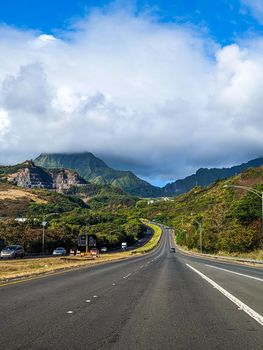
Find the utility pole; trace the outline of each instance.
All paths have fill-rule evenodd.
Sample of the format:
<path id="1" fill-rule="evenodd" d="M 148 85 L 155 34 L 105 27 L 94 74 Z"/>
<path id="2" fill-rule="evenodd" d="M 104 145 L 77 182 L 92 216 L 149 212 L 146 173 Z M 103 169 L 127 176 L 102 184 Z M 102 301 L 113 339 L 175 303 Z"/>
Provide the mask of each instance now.
<path id="1" fill-rule="evenodd" d="M 42 225 L 42 255 L 46 254 L 45 253 L 45 226 L 47 222 L 45 220 L 44 222 L 45 216 L 43 212 Z"/>
<path id="2" fill-rule="evenodd" d="M 54 213 L 46 214 L 46 216 L 43 212 L 42 221 L 42 255 L 46 254 L 45 253 L 45 227 L 47 223 L 47 221 L 45 221 L 45 218 L 49 216 L 56 215 L 59 213 Z"/>

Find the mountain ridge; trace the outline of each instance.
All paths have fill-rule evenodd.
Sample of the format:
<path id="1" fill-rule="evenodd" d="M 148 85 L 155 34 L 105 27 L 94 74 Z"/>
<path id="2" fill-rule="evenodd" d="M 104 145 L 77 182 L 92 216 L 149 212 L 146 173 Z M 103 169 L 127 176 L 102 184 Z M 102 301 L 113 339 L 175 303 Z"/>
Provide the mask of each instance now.
<path id="1" fill-rule="evenodd" d="M 173 182 L 169 183 L 162 188 L 164 193 L 168 196 L 173 195 L 177 195 L 188 192 L 190 190 L 194 187 L 198 185 L 199 186 L 206 187 L 214 183 L 219 180 L 225 179 L 235 175 L 237 175 L 246 170 L 250 168 L 254 168 L 259 167 L 263 165 L 263 157 L 260 157 L 241 164 L 226 168 L 201 168 L 196 171 L 196 173 L 186 177 L 183 179 L 179 179 Z"/>
<path id="2" fill-rule="evenodd" d="M 129 171 L 116 170 L 110 167 L 102 160 L 98 158 L 90 152 L 82 152 L 80 153 L 43 153 L 34 160 L 35 164 L 44 168 L 50 169 L 55 168 L 66 168 L 74 170 L 83 178 L 91 183 L 96 184 L 104 185 L 108 184 L 120 188 L 124 191 L 132 195 L 147 197 L 154 197 L 162 195 L 162 190 L 158 187 L 152 185 L 136 176 L 133 172 Z"/>
<path id="3" fill-rule="evenodd" d="M 255 168 L 263 165 L 263 158 L 257 158 L 241 164 L 230 167 L 218 168 L 199 168 L 196 173 L 169 183 L 163 187 L 154 186 L 136 176 L 133 172 L 129 171 L 116 170 L 108 166 L 105 162 L 89 152 L 82 152 L 80 153 L 43 153 L 37 157 L 34 163 L 29 161 L 17 165 L 0 167 L 0 176 L 3 177 L 4 173 L 9 174 L 9 180 L 22 186 L 27 187 L 26 182 L 36 182 L 35 187 L 58 188 L 62 189 L 72 184 L 73 186 L 79 181 L 85 181 L 94 185 L 109 185 L 135 196 L 144 197 L 161 197 L 165 196 L 170 197 L 179 195 L 187 192 L 196 186 L 206 187 L 220 180 L 225 179 L 238 174 L 250 168 Z M 37 183 L 38 175 L 34 175 L 32 169 L 42 173 L 40 183 Z M 26 167 L 31 166 L 31 174 L 26 174 Z M 40 184 L 43 179 L 48 184 Z M 39 166 L 41 169 L 33 168 Z M 23 172 L 19 168 L 24 168 Z"/>

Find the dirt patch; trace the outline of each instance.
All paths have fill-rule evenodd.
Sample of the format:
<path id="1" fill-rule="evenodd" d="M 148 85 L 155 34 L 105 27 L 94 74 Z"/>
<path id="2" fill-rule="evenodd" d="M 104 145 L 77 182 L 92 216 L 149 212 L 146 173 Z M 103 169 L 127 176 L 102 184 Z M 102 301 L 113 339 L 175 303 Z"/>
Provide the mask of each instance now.
<path id="1" fill-rule="evenodd" d="M 27 191 L 26 190 L 16 189 L 10 188 L 12 189 L 0 189 L 0 200 L 14 200 L 26 198 L 34 201 L 41 204 L 47 203 L 48 202 L 42 199 L 41 199 L 34 194 Z"/>

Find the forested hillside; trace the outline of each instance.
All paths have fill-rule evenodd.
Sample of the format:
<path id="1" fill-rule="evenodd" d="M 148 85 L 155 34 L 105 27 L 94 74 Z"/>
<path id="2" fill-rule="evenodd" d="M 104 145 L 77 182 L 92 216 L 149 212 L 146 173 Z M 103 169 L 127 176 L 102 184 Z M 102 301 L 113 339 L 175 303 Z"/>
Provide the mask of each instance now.
<path id="1" fill-rule="evenodd" d="M 149 205 L 142 201 L 137 204 L 137 206 L 143 216 L 156 220 L 174 227 L 177 237 L 177 242 L 182 245 L 191 248 L 200 249 L 199 233 L 201 223 L 203 242 L 203 250 L 206 252 L 217 252 L 221 251 L 230 252 L 247 252 L 263 248 L 263 236 L 261 228 L 261 198 L 255 194 L 239 188 L 231 187 L 232 186 L 240 186 L 251 187 L 260 193 L 263 189 L 263 167 L 250 169 L 239 175 L 226 180 L 222 180 L 207 188 L 196 187 L 187 193 L 176 197 L 174 201 L 169 202 L 161 201 Z"/>

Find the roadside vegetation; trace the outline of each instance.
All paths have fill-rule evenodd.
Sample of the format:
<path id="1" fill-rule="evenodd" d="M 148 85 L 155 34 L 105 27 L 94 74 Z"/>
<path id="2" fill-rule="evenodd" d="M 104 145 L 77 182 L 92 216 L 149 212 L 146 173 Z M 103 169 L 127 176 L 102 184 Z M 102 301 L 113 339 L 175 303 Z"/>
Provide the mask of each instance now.
<path id="1" fill-rule="evenodd" d="M 158 226 L 150 223 L 146 220 L 142 220 L 143 226 L 144 228 L 149 227 L 153 230 L 153 234 L 149 241 L 143 246 L 137 249 L 128 251 L 117 252 L 113 254 L 101 254 L 99 258 L 93 259 L 91 256 L 82 258 L 83 257 L 58 257 L 40 258 L 12 260 L 2 260 L 0 263 L 0 281 L 6 281 L 10 279 L 16 279 L 51 273 L 66 270 L 83 266 L 91 265 L 129 258 L 138 254 L 142 254 L 150 251 L 158 245 L 162 232 Z M 133 225 L 128 228 L 130 229 L 134 229 Z"/>
<path id="2" fill-rule="evenodd" d="M 88 209 L 77 208 L 69 212 L 53 215 L 47 223 L 45 230 L 45 249 L 46 253 L 50 252 L 58 246 L 62 246 L 68 249 L 77 249 L 77 242 L 79 234 L 88 234 L 96 236 L 98 247 L 106 246 L 110 248 L 120 247 L 121 242 L 127 242 L 128 246 L 132 244 L 143 236 L 145 232 L 145 227 L 138 218 L 123 214 L 113 213 L 106 211 L 92 211 Z M 14 220 L 10 220 L 0 223 L 1 240 L 2 238 L 6 244 L 20 244 L 25 248 L 26 252 L 35 253 L 41 252 L 42 246 L 42 216 L 39 217 L 29 218 L 24 222 L 18 222 Z"/>
<path id="3" fill-rule="evenodd" d="M 46 220 L 45 231 L 45 252 L 49 253 L 58 246 L 62 246 L 69 250 L 77 248 L 78 235 L 87 233 L 96 236 L 99 247 L 106 246 L 110 248 L 120 247 L 121 242 L 127 242 L 128 246 L 132 244 L 143 236 L 146 230 L 139 217 L 135 215 L 132 209 L 138 200 L 136 197 L 129 196 L 122 191 L 115 189 L 110 186 L 92 185 L 85 186 L 80 188 L 77 196 L 76 191 L 74 187 L 68 195 L 47 190 L 31 189 L 25 189 L 5 183 L 1 183 L 0 186 L 0 239 L 4 240 L 6 245 L 13 244 L 19 244 L 23 246 L 28 253 L 40 253 L 42 249 L 42 222 Z M 85 195 L 85 201 L 81 197 Z"/>
<path id="4" fill-rule="evenodd" d="M 213 185 L 207 188 L 196 187 L 188 193 L 176 197 L 174 201 L 170 202 L 162 201 L 148 205 L 143 201 L 137 203 L 137 208 L 142 216 L 166 224 L 175 228 L 176 238 L 178 244 L 189 249 L 200 250 L 200 222 L 202 231 L 202 244 L 203 252 L 210 253 L 219 253 L 221 252 L 231 254 L 239 253 L 246 254 L 253 252 L 254 256 L 258 257 L 262 256 L 263 240 L 263 236 L 261 228 L 261 199 L 253 193 L 230 186 L 242 186 L 251 187 L 259 191 L 263 191 L 263 167 L 250 169 L 239 175 L 223 181 L 219 181 Z"/>

